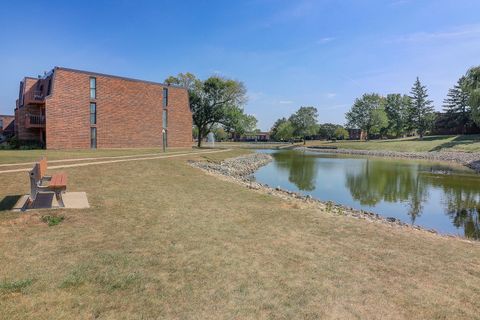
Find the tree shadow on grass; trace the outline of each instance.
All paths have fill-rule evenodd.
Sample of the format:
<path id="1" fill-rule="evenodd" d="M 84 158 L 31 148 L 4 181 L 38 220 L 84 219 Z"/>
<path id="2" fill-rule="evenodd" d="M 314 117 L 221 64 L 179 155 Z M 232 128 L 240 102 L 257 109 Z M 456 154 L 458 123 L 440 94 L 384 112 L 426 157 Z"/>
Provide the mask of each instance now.
<path id="1" fill-rule="evenodd" d="M 457 146 L 464 145 L 468 145 L 480 142 L 480 137 L 477 135 L 463 135 L 455 137 L 453 140 L 441 144 L 431 149 L 430 151 L 439 151 L 443 149 L 449 149 Z M 434 140 L 438 140 L 438 138 Z"/>
<path id="2" fill-rule="evenodd" d="M 11 195 L 4 197 L 0 202 L 0 212 L 3 211 L 8 211 L 12 210 L 15 205 L 22 196 L 23 195 Z"/>

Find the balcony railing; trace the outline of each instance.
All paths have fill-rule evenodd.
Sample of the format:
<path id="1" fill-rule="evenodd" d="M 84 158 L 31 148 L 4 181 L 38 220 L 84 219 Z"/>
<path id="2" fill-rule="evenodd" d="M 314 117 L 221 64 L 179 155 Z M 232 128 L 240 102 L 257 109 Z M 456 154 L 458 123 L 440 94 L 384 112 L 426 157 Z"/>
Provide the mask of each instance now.
<path id="1" fill-rule="evenodd" d="M 32 90 L 28 92 L 27 92 L 25 96 L 25 104 L 41 104 L 45 102 L 45 97 L 42 91 L 38 90 Z"/>
<path id="2" fill-rule="evenodd" d="M 27 114 L 26 117 L 25 122 L 25 126 L 28 128 L 32 128 L 36 127 L 40 128 L 45 127 L 45 116 L 39 115 L 35 115 Z"/>

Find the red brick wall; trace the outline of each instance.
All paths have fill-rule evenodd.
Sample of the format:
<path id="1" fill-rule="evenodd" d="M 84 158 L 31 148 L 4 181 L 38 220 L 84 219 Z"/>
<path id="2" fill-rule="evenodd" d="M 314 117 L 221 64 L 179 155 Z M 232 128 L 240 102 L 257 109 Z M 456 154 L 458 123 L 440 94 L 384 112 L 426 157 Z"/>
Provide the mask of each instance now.
<path id="1" fill-rule="evenodd" d="M 11 115 L 0 115 L 0 119 L 2 120 L 3 124 L 3 126 L 0 126 L 0 133 L 8 128 L 11 124 L 14 121 L 15 117 Z"/>
<path id="2" fill-rule="evenodd" d="M 47 149 L 86 148 L 90 148 L 90 99 L 89 80 L 92 75 L 96 78 L 97 96 L 95 101 L 97 105 L 97 148 L 148 147 L 162 147 L 162 85 L 120 78 L 62 69 L 55 69 L 53 91 L 46 103 L 46 125 Z M 168 147 L 189 147 L 192 143 L 191 135 L 192 119 L 188 103 L 188 94 L 186 90 L 178 88 L 169 87 Z"/>
<path id="3" fill-rule="evenodd" d="M 15 134 L 19 140 L 26 141 L 26 140 L 31 141 L 35 140 L 40 142 L 41 133 L 39 128 L 25 128 L 25 120 L 26 114 L 39 115 L 41 114 L 41 110 L 39 106 L 35 105 L 30 106 L 28 105 L 23 107 L 16 109 L 15 112 Z"/>
<path id="4" fill-rule="evenodd" d="M 19 93 L 23 96 L 23 103 L 21 106 L 17 100 L 17 108 L 15 111 L 15 134 L 18 139 L 24 141 L 41 141 L 41 128 L 25 128 L 25 118 L 27 114 L 40 115 L 42 106 L 40 105 L 27 105 L 27 99 L 28 95 L 33 95 L 33 91 L 37 90 L 37 85 L 40 80 L 43 85 L 45 80 L 34 78 L 26 77 L 23 81 L 24 84 L 23 91 Z M 44 85 L 44 90 L 45 92 L 47 87 L 48 86 Z"/>

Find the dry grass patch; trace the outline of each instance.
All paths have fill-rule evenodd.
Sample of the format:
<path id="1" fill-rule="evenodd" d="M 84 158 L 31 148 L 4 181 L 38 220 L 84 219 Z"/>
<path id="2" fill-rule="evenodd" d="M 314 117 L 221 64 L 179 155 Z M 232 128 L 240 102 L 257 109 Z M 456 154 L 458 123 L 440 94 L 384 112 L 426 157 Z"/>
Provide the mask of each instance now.
<path id="1" fill-rule="evenodd" d="M 410 232 L 347 217 L 335 217 L 311 208 L 297 208 L 288 202 L 220 180 L 188 165 L 186 159 L 203 159 L 213 161 L 239 155 L 246 151 L 236 150 L 231 152 L 176 158 L 68 168 L 70 190 L 87 191 L 91 208 L 78 210 L 45 210 L 40 215 L 62 214 L 66 220 L 53 228 L 43 224 L 0 224 L 0 279 L 8 284 L 33 279 L 23 290 L 0 294 L 0 314 L 8 319 L 40 319 L 91 318 L 112 319 L 173 318 L 187 319 L 246 318 L 314 318 L 423 319 L 427 318 L 454 319 L 476 318 L 480 312 L 478 301 L 480 294 L 480 245 L 453 239 L 447 239 L 421 232 Z M 0 184 L 0 197 L 25 193 L 29 189 L 26 173 L 3 175 Z M 0 220 L 5 222 L 15 218 L 0 211 Z"/>

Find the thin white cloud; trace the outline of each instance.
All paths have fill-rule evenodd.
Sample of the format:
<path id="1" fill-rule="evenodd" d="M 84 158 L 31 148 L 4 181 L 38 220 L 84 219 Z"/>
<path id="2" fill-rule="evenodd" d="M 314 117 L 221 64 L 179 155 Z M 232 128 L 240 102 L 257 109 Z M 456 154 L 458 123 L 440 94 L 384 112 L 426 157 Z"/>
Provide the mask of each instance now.
<path id="1" fill-rule="evenodd" d="M 282 104 L 291 104 L 294 102 L 290 100 L 281 100 L 277 103 Z"/>
<path id="2" fill-rule="evenodd" d="M 442 41 L 470 38 L 480 38 L 480 23 L 475 25 L 469 25 L 461 26 L 444 31 L 434 32 L 420 32 L 402 35 L 392 39 L 387 42 L 423 42 L 439 40 L 444 40 Z"/>
<path id="3" fill-rule="evenodd" d="M 326 93 L 325 96 L 326 98 L 331 99 L 337 96 L 337 94 L 335 93 Z"/>
<path id="4" fill-rule="evenodd" d="M 325 44 L 330 42 L 336 39 L 333 37 L 325 37 L 323 38 L 322 38 L 316 41 L 317 44 Z"/>

